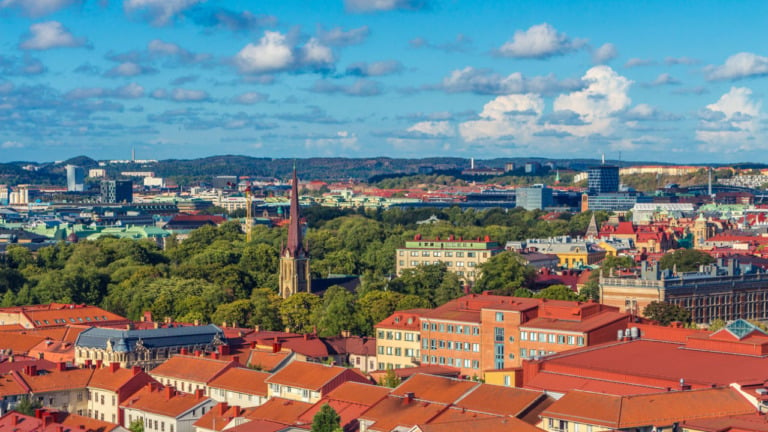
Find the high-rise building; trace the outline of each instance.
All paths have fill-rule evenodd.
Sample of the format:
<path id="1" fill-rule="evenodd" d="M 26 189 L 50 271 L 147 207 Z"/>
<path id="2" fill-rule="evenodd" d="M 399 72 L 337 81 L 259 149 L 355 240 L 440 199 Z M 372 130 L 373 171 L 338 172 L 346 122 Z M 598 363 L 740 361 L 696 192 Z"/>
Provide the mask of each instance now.
<path id="1" fill-rule="evenodd" d="M 101 203 L 113 203 L 132 202 L 132 196 L 133 182 L 130 180 L 105 180 L 101 182 Z"/>
<path id="2" fill-rule="evenodd" d="M 610 165 L 601 165 L 588 168 L 588 194 L 595 194 L 614 193 L 619 191 L 619 186 L 620 182 L 619 177 L 619 167 Z"/>
<path id="3" fill-rule="evenodd" d="M 553 206 L 553 193 L 552 189 L 544 185 L 539 184 L 529 187 L 516 188 L 516 206 L 527 210 L 542 209 Z"/>
<path id="4" fill-rule="evenodd" d="M 311 292 L 311 283 L 309 261 L 309 255 L 302 242 L 302 236 L 300 218 L 298 194 L 298 183 L 296 170 L 294 167 L 293 175 L 293 179 L 291 191 L 288 232 L 288 239 L 286 245 L 281 252 L 280 261 L 279 290 L 282 298 L 287 298 L 299 292 Z"/>
<path id="5" fill-rule="evenodd" d="M 67 192 L 82 192 L 84 189 L 84 184 L 85 172 L 84 168 L 78 166 L 72 165 L 66 165 L 67 185 Z"/>

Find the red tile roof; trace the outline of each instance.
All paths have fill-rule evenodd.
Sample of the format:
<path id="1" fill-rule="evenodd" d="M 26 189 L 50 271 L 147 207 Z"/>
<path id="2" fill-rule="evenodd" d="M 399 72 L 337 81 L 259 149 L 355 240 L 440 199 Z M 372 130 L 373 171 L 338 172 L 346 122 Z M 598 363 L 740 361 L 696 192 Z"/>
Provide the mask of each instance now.
<path id="1" fill-rule="evenodd" d="M 47 373 L 32 376 L 25 374 L 19 374 L 19 376 L 29 387 L 32 393 L 38 393 L 76 389 L 80 388 L 85 389 L 93 373 L 93 369 L 68 369 L 62 371 L 54 370 Z"/>
<path id="2" fill-rule="evenodd" d="M 324 365 L 324 364 L 297 361 L 293 361 L 279 371 L 275 373 L 266 380 L 267 383 L 272 383 L 317 391 L 321 390 L 328 383 L 342 375 L 348 375 L 349 380 L 361 382 L 366 381 L 365 377 L 354 369 L 349 369 L 341 367 Z"/>
<path id="3" fill-rule="evenodd" d="M 20 432 L 109 432 L 118 428 L 117 424 L 101 421 L 86 417 L 59 411 L 44 410 L 40 412 L 41 417 L 29 416 L 14 411 L 10 411 L 0 418 L 0 430 L 4 430 Z"/>
<path id="4" fill-rule="evenodd" d="M 484 384 L 477 387 L 467 395 L 454 403 L 455 407 L 466 410 L 504 416 L 517 416 L 530 408 L 545 397 L 544 393 L 525 389 Z"/>
<path id="5" fill-rule="evenodd" d="M 120 323 L 129 324 L 130 320 L 118 315 L 95 306 L 83 305 L 60 305 L 63 307 L 52 307 L 46 310 L 24 310 L 20 312 L 27 317 L 35 327 L 50 327 L 70 325 L 91 325 L 116 324 Z"/>
<path id="6" fill-rule="evenodd" d="M 17 374 L 13 373 L 0 376 L 0 399 L 13 396 L 29 394 L 29 387 L 21 380 L 17 378 Z"/>
<path id="7" fill-rule="evenodd" d="M 703 419 L 693 419 L 683 421 L 680 425 L 683 429 L 690 430 L 713 432 L 723 432 L 727 431 L 736 432 L 768 432 L 768 417 L 762 414 L 749 414 L 740 416 L 725 416 Z"/>
<path id="8" fill-rule="evenodd" d="M 478 383 L 469 381 L 448 378 L 429 375 L 420 374 L 412 377 L 393 390 L 391 395 L 403 397 L 409 393 L 413 393 L 416 400 L 448 404 L 453 403 L 460 397 L 479 385 Z"/>
<path id="9" fill-rule="evenodd" d="M 174 378 L 189 381 L 205 383 L 209 382 L 234 365 L 231 361 L 216 360 L 204 357 L 200 357 L 181 355 L 176 355 L 169 359 L 152 370 L 150 374 L 154 377 Z"/>
<path id="10" fill-rule="evenodd" d="M 139 368 L 133 369 L 120 368 L 119 365 L 115 366 L 108 365 L 99 369 L 95 369 L 88 384 L 88 387 L 118 392 L 124 386 L 132 381 L 136 376 L 143 375 L 141 378 L 147 382 L 155 381 Z"/>
<path id="11" fill-rule="evenodd" d="M 226 370 L 221 374 L 209 382 L 208 385 L 213 388 L 218 388 L 240 393 L 256 395 L 266 397 L 267 395 L 267 384 L 265 381 L 271 374 L 246 368 L 234 367 Z"/>
<path id="12" fill-rule="evenodd" d="M 359 419 L 374 423 L 367 429 L 371 431 L 384 431 L 388 432 L 398 427 L 409 428 L 417 424 L 428 423 L 449 407 L 444 404 L 436 403 L 422 402 L 405 398 L 393 396 L 389 396 L 384 399 L 370 408 L 360 415 Z"/>
<path id="13" fill-rule="evenodd" d="M 273 371 L 282 363 L 292 355 L 291 350 L 282 350 L 277 352 L 273 352 L 272 349 L 258 349 L 251 349 L 247 359 L 247 366 L 251 367 L 255 367 L 265 371 Z"/>
<path id="14" fill-rule="evenodd" d="M 648 426 L 667 426 L 685 420 L 732 415 L 742 415 L 756 412 L 756 408 L 735 390 L 730 388 L 707 389 L 628 396 L 617 396 L 577 391 L 569 392 L 546 409 L 541 416 L 573 421 L 611 428 L 632 428 Z"/>
<path id="15" fill-rule="evenodd" d="M 342 428 L 350 424 L 354 425 L 359 416 L 374 404 L 386 397 L 390 389 L 383 387 L 367 384 L 348 382 L 343 384 L 323 398 L 300 416 L 299 421 L 306 424 L 311 424 L 314 417 L 324 404 L 328 404 L 338 413 L 341 418 L 341 422 Z"/>
<path id="16" fill-rule="evenodd" d="M 229 432 L 277 432 L 285 429 L 285 424 L 266 420 L 253 420 L 243 424 L 226 430 Z"/>
<path id="17" fill-rule="evenodd" d="M 221 402 L 213 407 L 194 423 L 193 425 L 196 429 L 201 428 L 210 430 L 221 431 L 235 418 L 240 417 L 244 417 L 248 412 L 252 411 L 252 408 L 243 408 L 236 406 L 229 406 L 227 403 Z"/>
<path id="18" fill-rule="evenodd" d="M 126 409 L 132 409 L 166 416 L 175 418 L 194 408 L 210 400 L 204 396 L 200 397 L 196 394 L 181 393 L 170 387 L 159 386 L 153 383 L 147 385 L 135 393 L 127 400 L 119 405 Z"/>
<path id="19" fill-rule="evenodd" d="M 515 418 L 503 417 L 479 418 L 473 417 L 468 412 L 462 415 L 470 418 L 466 419 L 449 422 L 441 422 L 449 417 L 442 415 L 438 416 L 433 423 L 423 425 L 419 423 L 419 429 L 423 432 L 453 432 L 459 430 L 463 432 L 540 432 L 543 430 Z"/>
<path id="20" fill-rule="evenodd" d="M 260 406 L 255 408 L 245 416 L 252 420 L 266 420 L 283 424 L 284 425 L 291 425 L 297 422 L 300 416 L 313 405 L 308 403 L 280 398 L 272 398 Z"/>

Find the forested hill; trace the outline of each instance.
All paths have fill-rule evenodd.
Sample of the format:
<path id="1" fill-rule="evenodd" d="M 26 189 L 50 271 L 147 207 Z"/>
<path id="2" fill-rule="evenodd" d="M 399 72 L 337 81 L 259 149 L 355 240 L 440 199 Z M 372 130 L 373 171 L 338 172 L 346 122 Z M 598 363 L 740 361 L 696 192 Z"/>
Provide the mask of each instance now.
<path id="1" fill-rule="evenodd" d="M 352 179 L 365 181 L 374 176 L 417 173 L 420 167 L 428 166 L 438 171 L 462 170 L 470 167 L 470 159 L 451 157 L 438 157 L 418 159 L 399 159 L 383 157 L 367 158 L 336 158 L 278 159 L 231 155 L 223 155 L 190 160 L 174 159 L 147 164 L 125 163 L 105 165 L 109 177 L 118 177 L 123 171 L 153 171 L 158 176 L 176 180 L 178 184 L 187 185 L 202 181 L 209 181 L 213 175 L 234 175 L 258 178 L 288 178 L 295 163 L 302 178 L 330 181 Z M 65 164 L 81 165 L 85 169 L 99 167 L 98 162 L 85 156 L 77 156 L 66 161 L 55 163 L 12 162 L 0 164 L 0 183 L 65 184 Z M 528 162 L 537 162 L 543 164 L 550 161 L 560 168 L 580 170 L 600 162 L 595 159 L 554 160 L 539 158 L 498 158 L 486 160 L 475 159 L 475 167 L 502 168 L 510 162 L 520 166 Z M 649 162 L 627 162 L 609 161 L 609 163 L 625 166 L 640 164 L 659 163 Z M 22 169 L 29 166 L 35 166 L 37 170 Z"/>

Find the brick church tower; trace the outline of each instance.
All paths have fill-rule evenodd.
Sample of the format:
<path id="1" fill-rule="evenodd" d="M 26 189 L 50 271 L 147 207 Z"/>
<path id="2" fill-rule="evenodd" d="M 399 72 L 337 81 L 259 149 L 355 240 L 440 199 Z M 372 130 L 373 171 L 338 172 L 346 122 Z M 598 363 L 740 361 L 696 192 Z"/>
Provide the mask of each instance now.
<path id="1" fill-rule="evenodd" d="M 280 259 L 279 289 L 282 298 L 287 298 L 292 295 L 299 292 L 311 292 L 311 284 L 308 252 L 303 245 L 300 221 L 298 193 L 298 181 L 295 167 L 294 166 L 290 202 L 288 237 L 286 245 L 281 252 Z"/>

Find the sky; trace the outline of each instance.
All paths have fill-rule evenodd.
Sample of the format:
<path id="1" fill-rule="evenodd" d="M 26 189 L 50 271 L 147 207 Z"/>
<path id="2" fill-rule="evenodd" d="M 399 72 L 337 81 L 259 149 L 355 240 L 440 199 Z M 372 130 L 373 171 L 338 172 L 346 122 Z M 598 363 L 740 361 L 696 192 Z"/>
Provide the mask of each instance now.
<path id="1" fill-rule="evenodd" d="M 768 1 L 682 1 L 334 0 L 0 0 L 0 162 L 61 160 L 84 154 L 95 159 L 129 159 L 134 148 L 137 159 L 186 159 L 227 154 L 280 158 L 331 157 L 424 157 L 443 156 L 485 159 L 503 157 L 600 158 L 677 163 L 768 162 L 768 108 L 763 106 L 768 84 Z"/>

